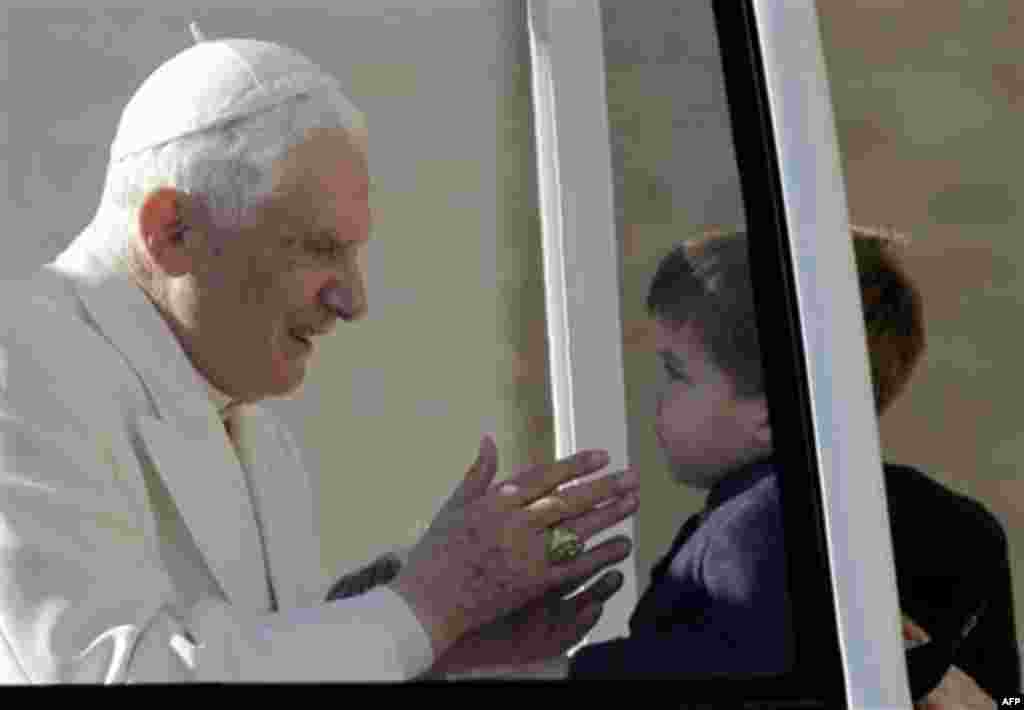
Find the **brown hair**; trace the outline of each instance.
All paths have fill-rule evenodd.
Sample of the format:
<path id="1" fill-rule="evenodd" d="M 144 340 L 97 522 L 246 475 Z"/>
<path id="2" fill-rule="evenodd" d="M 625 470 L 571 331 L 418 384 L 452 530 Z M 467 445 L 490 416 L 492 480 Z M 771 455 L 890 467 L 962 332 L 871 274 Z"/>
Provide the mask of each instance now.
<path id="1" fill-rule="evenodd" d="M 711 232 L 679 244 L 662 260 L 651 283 L 646 303 L 649 314 L 671 326 L 694 325 L 715 364 L 731 376 L 737 396 L 749 398 L 763 395 L 764 386 L 745 234 L 738 232 Z M 851 227 L 863 308 L 876 410 L 880 415 L 904 388 L 925 347 L 925 336 L 920 293 L 894 254 L 896 245 L 906 243 L 906 238 L 887 230 Z"/>

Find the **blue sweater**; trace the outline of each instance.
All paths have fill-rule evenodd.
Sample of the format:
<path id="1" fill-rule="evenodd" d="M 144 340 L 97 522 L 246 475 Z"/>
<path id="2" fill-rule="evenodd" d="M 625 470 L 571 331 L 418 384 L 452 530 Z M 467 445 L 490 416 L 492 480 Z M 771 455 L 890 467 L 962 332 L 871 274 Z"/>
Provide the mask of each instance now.
<path id="1" fill-rule="evenodd" d="M 573 656 L 569 678 L 603 678 L 709 676 L 716 674 L 782 673 L 792 666 L 792 637 L 786 578 L 786 561 L 778 484 L 772 466 L 764 460 L 729 476 L 712 489 L 704 512 L 691 517 L 681 529 L 667 555 L 653 568 L 650 586 L 642 596 L 630 620 L 630 636 L 583 647 Z"/>
<path id="2" fill-rule="evenodd" d="M 680 531 L 668 553 L 652 570 L 651 582 L 630 619 L 630 636 L 581 648 L 571 661 L 570 678 L 706 677 L 721 674 L 782 673 L 793 666 L 792 623 L 801 619 L 791 614 L 787 590 L 785 554 L 778 475 L 769 458 L 731 474 L 711 490 L 704 513 L 691 517 Z M 982 505 L 947 488 L 911 467 L 886 463 L 884 473 L 900 608 L 934 637 L 959 626 L 982 598 L 986 609 L 953 660 L 992 697 L 1020 692 L 1020 662 L 1015 631 L 1011 576 L 1007 541 L 1000 522 Z"/>

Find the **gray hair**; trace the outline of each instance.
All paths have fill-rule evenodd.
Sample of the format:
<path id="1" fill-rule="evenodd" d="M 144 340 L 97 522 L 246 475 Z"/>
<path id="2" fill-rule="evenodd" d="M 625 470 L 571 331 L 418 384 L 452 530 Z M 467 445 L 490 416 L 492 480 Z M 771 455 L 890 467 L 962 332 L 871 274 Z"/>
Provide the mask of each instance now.
<path id="1" fill-rule="evenodd" d="M 201 199 L 215 226 L 228 230 L 242 227 L 252 212 L 273 190 L 273 166 L 289 149 L 303 141 L 311 130 L 323 128 L 344 128 L 358 142 L 365 140 L 365 124 L 360 114 L 352 123 L 344 117 L 352 115 L 331 91 L 319 91 L 312 94 L 301 94 L 266 111 L 215 127 L 209 130 L 183 137 L 127 157 L 109 165 L 102 197 L 93 225 L 102 225 L 98 232 L 102 242 L 92 246 L 120 271 L 138 276 L 132 242 L 141 205 L 149 192 L 160 187 L 171 187 Z"/>

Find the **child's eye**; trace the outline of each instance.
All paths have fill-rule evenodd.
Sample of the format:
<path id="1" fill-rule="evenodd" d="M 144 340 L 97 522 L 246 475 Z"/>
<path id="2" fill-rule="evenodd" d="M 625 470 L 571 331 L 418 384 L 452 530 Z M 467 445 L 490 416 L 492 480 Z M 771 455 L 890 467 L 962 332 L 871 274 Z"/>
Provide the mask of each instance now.
<path id="1" fill-rule="evenodd" d="M 681 373 L 670 365 L 666 364 L 665 366 L 665 370 L 670 380 L 675 381 L 685 381 L 686 377 Z"/>

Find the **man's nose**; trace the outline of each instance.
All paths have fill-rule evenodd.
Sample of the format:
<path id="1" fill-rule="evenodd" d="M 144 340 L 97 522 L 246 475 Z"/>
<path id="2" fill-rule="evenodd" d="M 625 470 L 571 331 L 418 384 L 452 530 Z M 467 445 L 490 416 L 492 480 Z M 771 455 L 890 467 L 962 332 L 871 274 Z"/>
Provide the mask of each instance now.
<path id="1" fill-rule="evenodd" d="M 348 322 L 362 319 L 367 311 L 367 304 L 365 292 L 361 278 L 343 285 L 336 282 L 324 288 L 320 293 L 320 301 L 340 318 Z"/>

